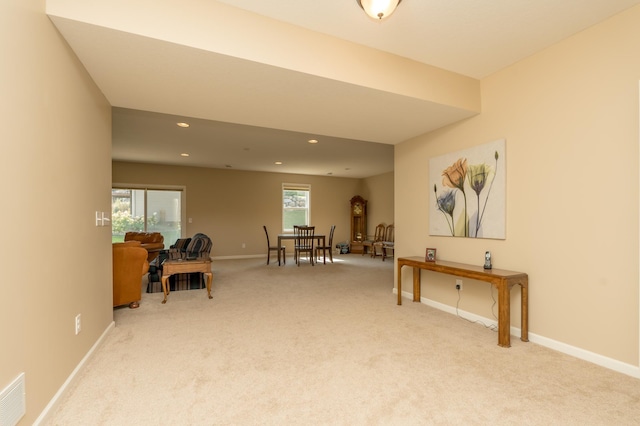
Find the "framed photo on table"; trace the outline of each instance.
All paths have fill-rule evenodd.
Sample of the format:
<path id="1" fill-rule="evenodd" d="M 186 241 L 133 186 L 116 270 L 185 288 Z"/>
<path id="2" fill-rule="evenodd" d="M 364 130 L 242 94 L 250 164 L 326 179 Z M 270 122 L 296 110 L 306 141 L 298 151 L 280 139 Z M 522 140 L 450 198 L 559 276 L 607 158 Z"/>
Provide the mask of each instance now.
<path id="1" fill-rule="evenodd" d="M 436 260 L 436 249 L 434 248 L 427 248 L 426 250 L 425 261 L 430 262 L 435 262 Z"/>

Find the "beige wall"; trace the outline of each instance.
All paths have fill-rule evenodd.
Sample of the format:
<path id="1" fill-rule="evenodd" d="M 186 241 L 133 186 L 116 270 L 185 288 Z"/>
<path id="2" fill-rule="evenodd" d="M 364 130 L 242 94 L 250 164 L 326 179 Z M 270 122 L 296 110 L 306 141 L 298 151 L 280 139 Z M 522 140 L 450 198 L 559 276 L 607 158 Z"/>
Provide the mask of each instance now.
<path id="1" fill-rule="evenodd" d="M 482 80 L 483 111 L 481 115 L 401 144 L 395 149 L 396 238 L 398 255 L 422 255 L 427 246 L 438 248 L 438 258 L 482 265 L 484 250 L 493 252 L 494 267 L 527 272 L 530 278 L 530 332 L 534 341 L 589 357 L 638 366 L 639 331 L 638 194 L 639 154 L 638 150 L 640 54 L 640 7 L 636 7 Z M 506 138 L 507 191 L 506 240 L 495 240 L 434 237 L 428 235 L 429 208 L 428 158 L 496 140 Z M 493 318 L 487 284 L 464 285 L 460 308 L 488 318 Z M 454 277 L 424 273 L 430 282 L 421 289 L 423 297 L 455 307 Z M 519 308 L 512 314 L 512 325 L 519 325 Z M 405 273 L 403 289 L 411 289 L 409 273 Z M 638 368 L 626 369 L 637 376 Z"/>
<path id="2" fill-rule="evenodd" d="M 376 225 L 380 223 L 387 225 L 394 223 L 394 172 L 379 175 L 364 179 L 363 186 L 363 196 L 367 201 L 367 235 L 374 235 Z"/>
<path id="3" fill-rule="evenodd" d="M 266 242 L 262 226 L 266 225 L 272 239 L 281 231 L 282 220 L 281 207 L 281 192 L 283 183 L 311 184 L 311 223 L 317 227 L 316 232 L 328 233 L 332 224 L 336 226 L 334 242 L 347 241 L 349 236 L 349 200 L 356 194 L 380 200 L 379 207 L 382 215 L 393 215 L 393 183 L 392 173 L 383 175 L 381 180 L 375 177 L 364 180 L 360 179 L 269 173 L 146 164 L 122 162 L 113 162 L 113 183 L 148 185 L 174 185 L 186 187 L 186 214 L 193 222 L 186 224 L 185 236 L 191 236 L 200 231 L 213 238 L 212 257 L 241 256 L 266 256 Z M 293 254 L 289 240 L 287 253 Z M 379 211 L 374 205 L 370 212 Z M 368 185 L 379 180 L 380 184 Z M 247 248 L 242 248 L 243 242 Z"/>
<path id="4" fill-rule="evenodd" d="M 4 242 L 0 247 L 2 270 L 0 309 L 0 389 L 5 388 L 20 372 L 25 372 L 27 413 L 20 423 L 25 425 L 33 423 L 90 349 L 112 322 L 111 248 L 109 227 L 95 227 L 95 211 L 109 211 L 111 175 L 111 118 L 109 105 L 44 13 L 44 2 L 33 0 L 8 0 L 0 3 L 0 56 L 5 59 L 0 71 L 0 115 L 5 118 L 2 140 L 2 165 L 0 169 L 0 183 L 3 202 L 0 211 Z M 82 332 L 76 336 L 74 332 L 74 318 L 79 312 L 82 316 Z"/>

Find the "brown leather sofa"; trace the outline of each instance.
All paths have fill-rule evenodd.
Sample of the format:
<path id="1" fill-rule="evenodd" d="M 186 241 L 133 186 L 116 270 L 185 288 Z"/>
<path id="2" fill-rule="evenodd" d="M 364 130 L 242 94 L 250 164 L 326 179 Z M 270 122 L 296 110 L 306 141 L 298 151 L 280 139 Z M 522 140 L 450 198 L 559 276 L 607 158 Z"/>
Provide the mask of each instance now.
<path id="1" fill-rule="evenodd" d="M 125 234 L 124 241 L 139 241 L 142 247 L 146 249 L 148 253 L 147 261 L 150 262 L 157 257 L 160 251 L 164 249 L 164 236 L 158 232 L 138 232 L 130 231 Z"/>
<path id="2" fill-rule="evenodd" d="M 142 247 L 139 241 L 131 241 L 122 243 L 113 243 L 113 255 L 112 259 L 113 271 L 113 307 L 129 304 L 129 308 L 137 308 L 141 299 L 141 294 L 142 278 L 147 272 L 149 268 L 149 264 L 147 260 L 148 255 L 147 250 Z"/>

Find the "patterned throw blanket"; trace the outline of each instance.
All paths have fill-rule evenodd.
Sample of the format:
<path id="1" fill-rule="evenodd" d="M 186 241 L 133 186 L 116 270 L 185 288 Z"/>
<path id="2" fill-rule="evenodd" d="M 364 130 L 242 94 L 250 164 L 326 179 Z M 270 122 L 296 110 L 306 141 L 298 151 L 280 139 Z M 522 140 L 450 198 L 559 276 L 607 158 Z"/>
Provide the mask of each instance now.
<path id="1" fill-rule="evenodd" d="M 205 282 L 201 273 L 188 273 L 186 274 L 178 274 L 172 275 L 169 279 L 169 285 L 170 291 L 196 289 L 200 289 L 205 287 Z M 147 288 L 147 292 L 150 293 L 162 292 L 162 286 L 160 280 L 156 281 L 150 281 Z"/>

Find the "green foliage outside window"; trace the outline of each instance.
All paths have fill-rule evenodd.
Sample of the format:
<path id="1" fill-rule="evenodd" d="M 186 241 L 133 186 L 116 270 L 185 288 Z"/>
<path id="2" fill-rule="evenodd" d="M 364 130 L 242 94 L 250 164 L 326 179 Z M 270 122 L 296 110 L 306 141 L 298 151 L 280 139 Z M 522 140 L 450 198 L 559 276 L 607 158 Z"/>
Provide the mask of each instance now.
<path id="1" fill-rule="evenodd" d="M 124 235 L 128 231 L 144 231 L 144 219 L 142 216 L 132 217 L 128 211 L 119 211 L 112 214 L 112 234 Z"/>

